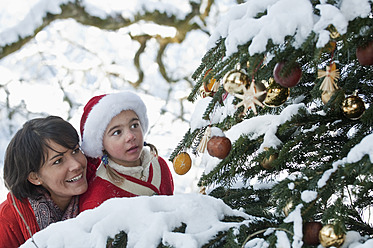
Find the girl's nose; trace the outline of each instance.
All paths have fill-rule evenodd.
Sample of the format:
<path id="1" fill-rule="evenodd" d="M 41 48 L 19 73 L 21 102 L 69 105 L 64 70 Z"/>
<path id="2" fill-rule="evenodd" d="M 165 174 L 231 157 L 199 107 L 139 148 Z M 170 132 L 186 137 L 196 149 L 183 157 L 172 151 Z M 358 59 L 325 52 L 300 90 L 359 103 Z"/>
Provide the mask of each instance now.
<path id="1" fill-rule="evenodd" d="M 127 142 L 130 141 L 134 140 L 136 136 L 135 135 L 132 131 L 128 131 L 126 134 L 126 140 Z"/>

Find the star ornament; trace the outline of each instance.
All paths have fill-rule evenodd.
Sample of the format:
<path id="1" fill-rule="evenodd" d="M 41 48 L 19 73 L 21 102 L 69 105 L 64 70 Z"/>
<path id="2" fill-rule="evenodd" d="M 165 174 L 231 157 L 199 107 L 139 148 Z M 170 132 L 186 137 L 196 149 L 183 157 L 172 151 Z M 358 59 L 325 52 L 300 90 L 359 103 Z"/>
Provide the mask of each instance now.
<path id="1" fill-rule="evenodd" d="M 244 113 L 247 112 L 251 108 L 255 115 L 257 115 L 256 105 L 258 105 L 262 107 L 264 107 L 264 106 L 261 101 L 258 100 L 258 96 L 259 97 L 266 93 L 266 91 L 263 91 L 257 92 L 255 85 L 254 80 L 253 80 L 250 85 L 251 86 L 247 89 L 243 84 L 241 87 L 243 93 L 241 94 L 234 93 L 233 95 L 238 98 L 242 100 L 241 102 L 236 105 L 236 108 L 239 108 L 240 106 L 244 106 Z"/>

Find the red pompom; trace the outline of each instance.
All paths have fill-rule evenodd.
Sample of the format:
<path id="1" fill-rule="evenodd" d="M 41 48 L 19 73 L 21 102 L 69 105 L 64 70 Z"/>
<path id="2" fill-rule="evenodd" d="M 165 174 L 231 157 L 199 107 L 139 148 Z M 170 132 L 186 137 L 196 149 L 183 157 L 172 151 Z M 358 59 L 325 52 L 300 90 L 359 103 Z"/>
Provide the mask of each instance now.
<path id="1" fill-rule="evenodd" d="M 297 65 L 290 70 L 286 75 L 281 75 L 283 68 L 285 64 L 285 60 L 281 62 L 277 63 L 274 69 L 273 74 L 275 81 L 279 84 L 284 87 L 289 88 L 296 86 L 300 80 L 302 75 L 302 71 L 299 66 L 300 65 Z"/>

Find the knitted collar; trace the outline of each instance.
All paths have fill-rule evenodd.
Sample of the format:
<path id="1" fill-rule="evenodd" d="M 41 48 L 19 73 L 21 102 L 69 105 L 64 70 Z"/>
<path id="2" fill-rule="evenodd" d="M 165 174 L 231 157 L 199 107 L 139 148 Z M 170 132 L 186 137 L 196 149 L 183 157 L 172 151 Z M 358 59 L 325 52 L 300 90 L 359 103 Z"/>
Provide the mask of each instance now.
<path id="1" fill-rule="evenodd" d="M 144 148 L 140 156 L 141 165 L 140 166 L 132 167 L 127 167 L 116 163 L 109 158 L 108 158 L 107 162 L 109 162 L 106 164 L 118 172 L 122 174 L 146 181 L 148 180 L 149 174 L 150 163 L 154 157 L 150 151 L 146 148 Z"/>

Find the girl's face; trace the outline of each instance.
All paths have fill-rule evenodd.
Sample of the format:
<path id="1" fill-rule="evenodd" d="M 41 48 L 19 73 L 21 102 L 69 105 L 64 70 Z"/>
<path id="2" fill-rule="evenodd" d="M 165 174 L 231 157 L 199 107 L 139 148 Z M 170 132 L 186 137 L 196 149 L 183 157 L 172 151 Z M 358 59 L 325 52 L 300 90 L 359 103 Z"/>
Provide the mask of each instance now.
<path id="1" fill-rule="evenodd" d="M 118 164 L 129 167 L 139 166 L 141 162 L 140 161 L 140 157 L 143 147 L 144 138 L 143 137 L 143 132 L 140 123 L 139 119 L 135 112 L 131 110 L 125 110 L 113 118 L 108 125 L 105 131 L 103 139 L 103 146 L 108 155 L 112 160 Z"/>
<path id="2" fill-rule="evenodd" d="M 84 194 L 83 193 L 87 190 L 88 186 L 86 178 L 86 174 L 87 162 L 86 158 L 77 145 L 75 149 L 68 149 L 52 141 L 47 144 L 53 149 L 48 149 L 48 152 L 45 163 L 41 167 L 38 173 L 32 172 L 29 175 L 29 181 L 36 185 L 40 185 L 49 191 L 52 199 L 61 210 L 65 210 L 65 209 L 71 200 L 72 196 Z"/>

